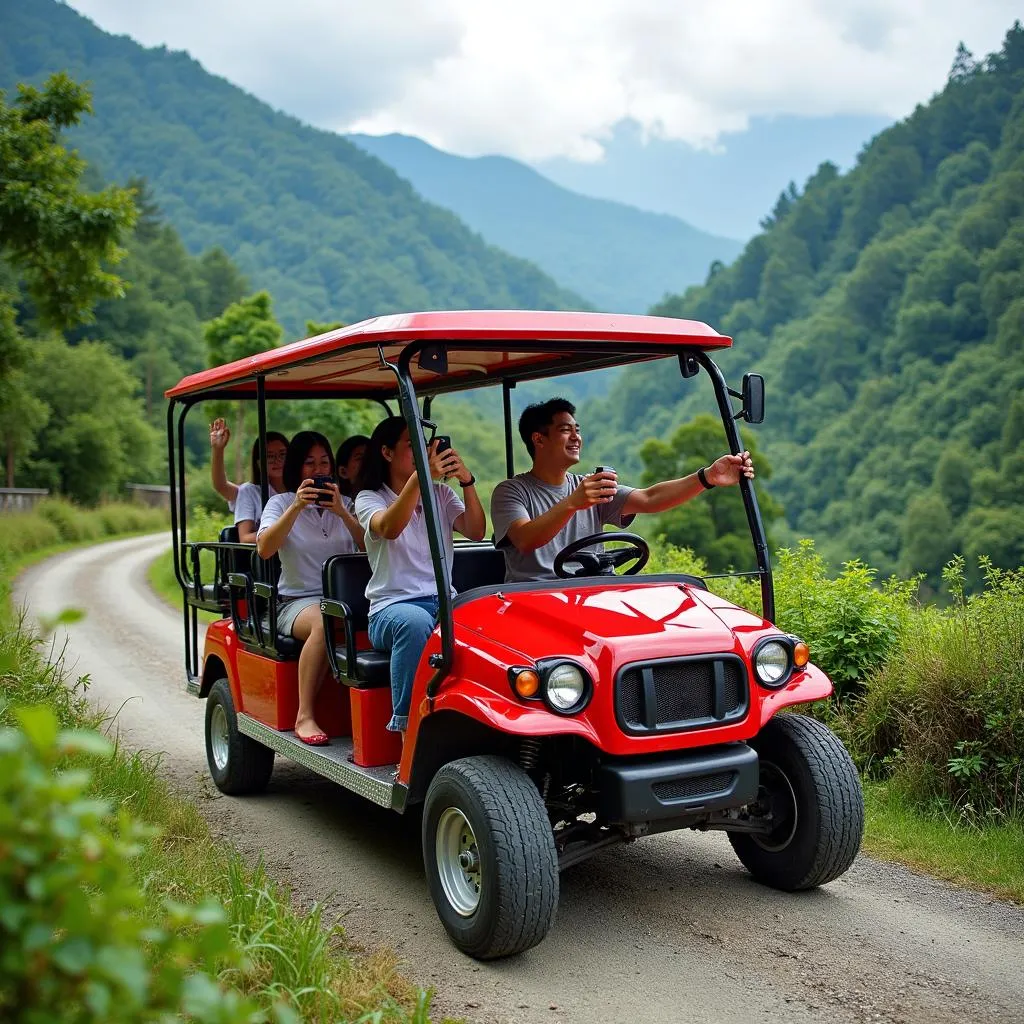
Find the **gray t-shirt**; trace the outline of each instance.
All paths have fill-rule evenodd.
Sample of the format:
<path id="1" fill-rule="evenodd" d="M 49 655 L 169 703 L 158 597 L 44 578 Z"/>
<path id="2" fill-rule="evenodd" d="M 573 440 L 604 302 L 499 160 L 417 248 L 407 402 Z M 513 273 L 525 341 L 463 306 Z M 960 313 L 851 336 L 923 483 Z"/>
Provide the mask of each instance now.
<path id="1" fill-rule="evenodd" d="M 288 534 L 278 551 L 281 567 L 277 590 L 279 595 L 288 598 L 322 595 L 322 568 L 325 561 L 334 554 L 353 553 L 359 548 L 342 519 L 330 510 L 308 505 L 299 512 Z M 280 518 L 295 499 L 295 492 L 285 492 L 270 497 L 260 519 L 258 535 Z M 351 510 L 351 500 L 343 496 L 343 502 Z"/>
<path id="2" fill-rule="evenodd" d="M 386 484 L 376 491 L 361 490 L 355 499 L 355 514 L 364 530 L 366 549 L 372 572 L 366 591 L 370 616 L 393 603 L 436 596 L 437 587 L 430 550 L 422 499 L 418 500 L 411 518 L 402 533 L 392 541 L 375 534 L 370 526 L 370 520 L 377 511 L 386 511 L 397 499 L 398 495 Z M 449 568 L 453 559 L 453 525 L 465 509 L 463 501 L 449 486 L 435 482 L 434 486 L 442 527 L 442 537 Z"/>
<path id="3" fill-rule="evenodd" d="M 510 524 L 523 519 L 535 520 L 573 492 L 583 479 L 581 475 L 568 473 L 564 485 L 553 487 L 528 472 L 499 483 L 492 494 L 491 513 L 496 547 L 503 551 L 506 562 L 506 583 L 556 579 L 553 567 L 555 557 L 562 548 L 585 536 L 601 533 L 605 524 L 623 527 L 632 522 L 634 515 L 622 515 L 623 505 L 633 488 L 620 484 L 612 501 L 577 512 L 554 538 L 546 544 L 530 552 L 522 553 L 506 538 Z M 600 550 L 601 546 L 596 544 L 591 550 Z"/>

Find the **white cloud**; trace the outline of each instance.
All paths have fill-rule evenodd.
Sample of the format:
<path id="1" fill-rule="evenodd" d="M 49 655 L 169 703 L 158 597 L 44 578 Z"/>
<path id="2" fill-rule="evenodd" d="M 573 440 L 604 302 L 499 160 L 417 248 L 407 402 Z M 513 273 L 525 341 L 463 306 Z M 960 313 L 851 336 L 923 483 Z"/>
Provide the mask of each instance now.
<path id="1" fill-rule="evenodd" d="M 376 0 L 295 0 L 286 8 L 266 0 L 183 0 L 173 5 L 124 0 L 73 0 L 73 5 L 109 31 L 127 32 L 145 44 L 187 49 L 207 66 L 271 103 L 321 127 L 377 133 L 400 130 L 462 154 L 500 153 L 532 161 L 558 156 L 595 161 L 614 124 L 631 117 L 649 134 L 713 147 L 721 134 L 741 130 L 754 115 L 878 114 L 900 118 L 942 86 L 959 39 L 980 55 L 997 48 L 1019 10 L 1017 0 L 826 0 L 522 0 Z"/>

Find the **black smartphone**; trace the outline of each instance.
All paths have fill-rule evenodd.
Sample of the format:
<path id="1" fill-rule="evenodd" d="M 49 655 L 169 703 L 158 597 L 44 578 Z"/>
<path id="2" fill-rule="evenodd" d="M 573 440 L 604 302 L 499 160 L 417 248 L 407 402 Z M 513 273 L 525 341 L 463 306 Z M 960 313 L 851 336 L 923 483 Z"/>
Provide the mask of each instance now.
<path id="1" fill-rule="evenodd" d="M 447 435 L 436 435 L 435 439 L 437 443 L 436 452 L 441 453 L 451 448 L 451 438 Z"/>
<path id="2" fill-rule="evenodd" d="M 594 474 L 598 474 L 608 472 L 615 472 L 614 468 L 609 466 L 599 466 L 601 465 L 595 467 Z"/>
<path id="3" fill-rule="evenodd" d="M 335 482 L 331 476 L 318 476 L 313 476 L 313 487 L 323 490 L 330 490 L 329 485 Z M 316 500 L 316 504 L 321 505 L 330 505 L 333 501 L 333 494 L 320 494 Z"/>

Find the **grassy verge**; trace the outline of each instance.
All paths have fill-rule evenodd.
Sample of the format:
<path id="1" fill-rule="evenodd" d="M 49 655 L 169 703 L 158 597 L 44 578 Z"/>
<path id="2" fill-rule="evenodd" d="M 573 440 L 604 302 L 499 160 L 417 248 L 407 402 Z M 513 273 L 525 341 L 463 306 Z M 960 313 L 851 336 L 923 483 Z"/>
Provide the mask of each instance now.
<path id="1" fill-rule="evenodd" d="M 990 893 L 1001 898 L 1024 903 L 1024 824 L 1017 822 L 974 824 L 969 821 L 956 821 L 938 811 L 929 814 L 915 807 L 909 799 L 889 783 L 865 782 L 866 824 L 864 851 L 875 857 L 895 861 L 958 885 Z"/>
<path id="2" fill-rule="evenodd" d="M 196 805 L 174 794 L 161 778 L 159 757 L 116 749 L 113 759 L 93 776 L 92 794 L 107 801 L 117 815 L 127 815 L 155 829 L 133 861 L 133 874 L 140 891 L 138 911 L 147 921 L 158 921 L 168 906 L 216 903 L 225 910 L 234 946 L 241 956 L 216 966 L 220 984 L 250 998 L 270 1020 L 284 1006 L 306 1021 L 428 1022 L 430 994 L 409 984 L 397 972 L 394 956 L 387 952 L 354 956 L 338 923 L 324 922 L 320 908 L 301 914 L 292 909 L 288 890 L 268 877 L 261 862 L 250 866 L 233 848 L 213 839 Z M 13 612 L 9 588 L 15 572 L 55 552 L 97 540 L 91 536 L 28 550 L 26 544 L 14 555 L 0 547 L 0 728 L 15 725 L 17 707 L 42 704 L 54 710 L 62 727 L 95 729 L 103 726 L 84 698 L 85 680 L 70 678 L 62 661 L 46 662 L 38 636 Z M 38 530 L 41 539 L 52 538 L 46 529 Z"/>

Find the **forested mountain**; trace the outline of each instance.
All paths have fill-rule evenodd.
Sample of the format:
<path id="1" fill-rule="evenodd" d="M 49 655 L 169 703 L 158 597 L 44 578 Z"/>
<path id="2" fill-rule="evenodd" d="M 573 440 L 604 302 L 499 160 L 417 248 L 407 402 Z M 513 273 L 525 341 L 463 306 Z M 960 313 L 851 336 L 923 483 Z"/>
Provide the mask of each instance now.
<path id="1" fill-rule="evenodd" d="M 468 159 L 438 150 L 420 139 L 396 134 L 381 136 L 349 135 L 353 142 L 390 165 L 430 201 L 450 209 L 487 240 L 516 255 L 529 259 L 601 310 L 641 313 L 670 293 L 703 280 L 712 261 L 732 261 L 742 247 L 740 242 L 707 234 L 674 217 L 643 211 L 625 204 L 583 196 L 556 185 L 530 167 L 498 155 Z"/>
<path id="2" fill-rule="evenodd" d="M 1019 23 L 1008 34 L 1001 51 L 979 62 L 961 47 L 942 93 L 876 138 L 846 176 L 824 163 L 801 190 L 789 188 L 734 265 L 714 268 L 707 282 L 661 304 L 655 312 L 705 321 L 734 336 L 736 348 L 720 360 L 733 379 L 753 367 L 765 373 L 769 395 L 761 447 L 775 471 L 771 487 L 795 533 L 816 537 L 836 562 L 858 556 L 887 571 L 925 571 L 936 587 L 941 566 L 954 551 L 990 555 L 1003 567 L 1024 563 L 1024 32 Z M 592 430 L 591 449 L 639 470 L 638 444 L 711 406 L 707 381 L 684 382 L 655 365 L 621 377 L 607 399 L 592 402 L 583 413 Z"/>
<path id="3" fill-rule="evenodd" d="M 291 335 L 301 334 L 305 319 L 351 321 L 390 311 L 423 308 L 498 307 L 577 308 L 584 304 L 532 265 L 488 245 L 450 213 L 423 201 L 395 172 L 342 137 L 305 126 L 205 70 L 186 54 L 142 47 L 126 37 L 110 36 L 68 7 L 51 0 L 0 0 L 0 88 L 12 88 L 16 82 L 39 83 L 57 69 L 90 84 L 96 113 L 71 134 L 71 139 L 107 180 L 146 177 L 158 202 L 193 254 L 220 245 L 256 286 L 274 294 L 277 313 Z"/>

